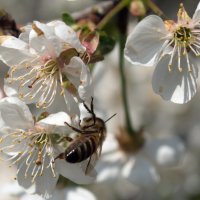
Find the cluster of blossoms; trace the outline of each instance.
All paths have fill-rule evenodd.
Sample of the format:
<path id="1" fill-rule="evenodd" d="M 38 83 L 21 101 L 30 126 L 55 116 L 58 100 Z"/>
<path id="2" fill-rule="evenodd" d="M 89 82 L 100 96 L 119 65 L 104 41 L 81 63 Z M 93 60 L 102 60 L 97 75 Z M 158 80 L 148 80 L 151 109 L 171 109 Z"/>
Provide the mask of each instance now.
<path id="1" fill-rule="evenodd" d="M 125 56 L 132 64 L 140 66 L 156 66 L 156 68 L 153 75 L 152 84 L 154 91 L 160 95 L 163 99 L 172 101 L 172 102 L 181 104 L 190 101 L 195 94 L 197 89 L 196 81 L 198 76 L 199 59 L 200 51 L 200 3 L 198 6 L 191 20 L 181 3 L 178 13 L 178 18 L 177 22 L 170 20 L 163 21 L 160 17 L 153 15 L 146 17 L 139 23 L 137 25 L 133 31 L 129 36 L 126 43 L 125 52 Z"/>
<path id="2" fill-rule="evenodd" d="M 16 179 L 20 186 L 44 198 L 56 199 L 56 192 L 52 197 L 52 193 L 58 182 L 60 175 L 78 184 L 88 184 L 94 181 L 96 174 L 95 170 L 91 170 L 87 175 L 86 170 L 92 157 L 77 164 L 69 163 L 59 157 L 69 145 L 68 136 L 74 130 L 80 130 L 80 114 L 79 103 L 90 102 L 93 95 L 93 86 L 90 71 L 87 65 L 90 59 L 90 55 L 97 46 L 97 42 L 94 49 L 87 44 L 87 40 L 81 42 L 77 33 L 63 22 L 57 20 L 46 24 L 36 21 L 22 28 L 22 33 L 17 37 L 5 35 L 0 37 L 0 58 L 9 68 L 4 81 L 4 87 L 5 97 L 0 100 L 0 152 L 6 156 L 11 165 L 17 166 Z M 128 37 L 125 48 L 125 56 L 132 64 L 140 66 L 156 66 L 152 82 L 154 91 L 165 99 L 177 103 L 186 103 L 196 94 L 200 48 L 200 3 L 198 6 L 192 19 L 188 15 L 181 3 L 177 22 L 170 20 L 163 21 L 160 17 L 152 15 L 145 18 L 139 23 Z M 133 135 L 129 139 L 130 151 L 122 151 L 122 138 L 113 138 L 104 145 L 102 162 L 97 167 L 100 173 L 96 180 L 101 183 L 107 179 L 113 180 L 117 177 L 141 188 L 156 184 L 160 181 L 159 166 L 175 166 L 185 150 L 184 144 L 175 137 L 163 140 L 148 140 L 142 141 L 141 145 L 137 144 L 137 149 L 131 149 L 138 142 L 132 142 L 140 136 Z M 84 150 L 89 145 L 91 153 L 95 141 L 91 140 L 84 144 Z M 105 164 L 110 162 L 110 168 L 104 168 Z M 66 197 L 69 191 L 65 190 L 62 196 Z M 89 109 L 85 106 L 87 111 L 94 115 Z M 136 150 L 142 150 L 136 155 Z M 35 105 L 33 109 L 31 103 Z M 107 145 L 107 153 L 105 150 Z"/>
<path id="3" fill-rule="evenodd" d="M 81 43 L 76 32 L 62 21 L 55 21 L 45 24 L 35 21 L 32 25 L 24 26 L 18 38 L 11 36 L 0 36 L 0 60 L 10 67 L 4 82 L 4 89 L 6 97 L 0 100 L 0 113 L 1 117 L 0 122 L 0 151 L 7 156 L 11 164 L 17 166 L 17 174 L 16 179 L 21 186 L 27 189 L 32 188 L 33 192 L 38 194 L 46 198 L 50 197 L 58 181 L 59 174 L 79 184 L 87 184 L 93 182 L 95 178 L 95 172 L 93 171 L 89 174 L 85 175 L 86 160 L 78 164 L 71 164 L 62 159 L 55 159 L 59 154 L 64 152 L 69 142 L 63 138 L 72 132 L 71 128 L 65 125 L 65 122 L 77 127 L 80 119 L 79 103 L 91 99 L 92 93 L 92 83 L 89 69 L 87 65 L 87 54 L 86 49 Z M 35 116 L 33 116 L 27 104 L 35 104 L 34 111 Z"/>

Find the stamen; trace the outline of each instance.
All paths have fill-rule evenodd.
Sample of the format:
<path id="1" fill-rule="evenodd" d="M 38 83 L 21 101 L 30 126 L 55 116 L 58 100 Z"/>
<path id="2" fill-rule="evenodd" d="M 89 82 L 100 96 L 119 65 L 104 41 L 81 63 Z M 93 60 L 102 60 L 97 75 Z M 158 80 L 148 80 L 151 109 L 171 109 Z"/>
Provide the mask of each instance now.
<path id="1" fill-rule="evenodd" d="M 176 50 L 177 45 L 176 42 L 173 48 L 172 52 L 168 66 L 168 69 L 170 73 L 172 70 L 172 63 L 174 55 Z"/>
<path id="2" fill-rule="evenodd" d="M 22 161 L 21 166 L 23 165 L 27 166 L 25 168 L 24 176 L 27 177 L 29 173 L 32 177 L 32 182 L 34 182 L 36 178 L 40 175 L 40 176 L 44 173 L 44 169 L 45 161 L 48 156 L 49 162 L 46 167 L 50 166 L 53 177 L 55 177 L 55 172 L 54 167 L 52 163 L 52 161 L 54 158 L 54 154 L 53 147 L 50 136 L 46 133 L 45 129 L 42 128 L 42 129 L 37 126 L 35 128 L 27 131 L 17 130 L 6 135 L 0 138 L 1 145 L 4 145 L 4 141 L 5 141 L 5 145 L 1 148 L 2 152 L 4 149 L 7 150 L 17 147 L 16 145 L 20 144 L 21 142 L 25 142 L 22 144 L 26 145 L 24 149 L 23 148 L 21 152 L 16 153 L 15 155 L 6 160 L 12 160 L 11 166 L 14 165 L 19 162 Z M 11 144 L 7 145 L 7 140 L 6 142 L 7 137 Z M 30 171 L 30 168 L 32 168 L 32 171 Z M 22 141 L 25 139 L 27 141 Z"/>

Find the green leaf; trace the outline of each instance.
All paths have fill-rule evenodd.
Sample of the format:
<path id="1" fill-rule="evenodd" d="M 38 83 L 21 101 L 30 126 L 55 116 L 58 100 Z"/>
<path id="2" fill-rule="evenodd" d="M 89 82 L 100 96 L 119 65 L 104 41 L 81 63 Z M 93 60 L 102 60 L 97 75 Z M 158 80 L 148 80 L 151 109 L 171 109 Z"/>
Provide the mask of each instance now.
<path id="1" fill-rule="evenodd" d="M 105 32 L 102 32 L 100 35 L 100 39 L 98 49 L 97 47 L 97 51 L 98 51 L 102 54 L 100 55 L 104 55 L 112 51 L 115 45 L 115 41 L 112 37 L 108 36 Z"/>
<path id="2" fill-rule="evenodd" d="M 67 13 L 63 13 L 62 15 L 62 19 L 67 25 L 71 25 L 75 24 L 75 20 L 71 17 L 71 15 Z"/>

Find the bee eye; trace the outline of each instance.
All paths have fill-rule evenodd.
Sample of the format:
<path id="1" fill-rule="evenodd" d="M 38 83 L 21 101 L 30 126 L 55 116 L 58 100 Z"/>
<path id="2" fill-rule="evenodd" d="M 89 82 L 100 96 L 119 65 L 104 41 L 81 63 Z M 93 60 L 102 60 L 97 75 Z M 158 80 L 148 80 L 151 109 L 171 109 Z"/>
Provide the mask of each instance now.
<path id="1" fill-rule="evenodd" d="M 84 121 L 89 122 L 93 120 L 94 119 L 90 118 L 86 118 L 86 120 Z"/>

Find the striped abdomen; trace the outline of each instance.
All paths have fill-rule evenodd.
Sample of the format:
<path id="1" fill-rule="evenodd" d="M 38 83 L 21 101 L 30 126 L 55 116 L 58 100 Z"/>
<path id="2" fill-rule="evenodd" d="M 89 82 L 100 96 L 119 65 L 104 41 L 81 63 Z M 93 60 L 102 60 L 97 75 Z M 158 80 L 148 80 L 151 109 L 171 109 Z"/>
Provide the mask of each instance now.
<path id="1" fill-rule="evenodd" d="M 88 158 L 97 150 L 99 143 L 99 138 L 98 138 L 95 136 L 90 136 L 88 137 L 82 137 L 78 139 L 74 142 L 66 149 L 65 154 L 65 158 L 67 162 L 72 163 L 77 163 L 82 161 Z"/>

